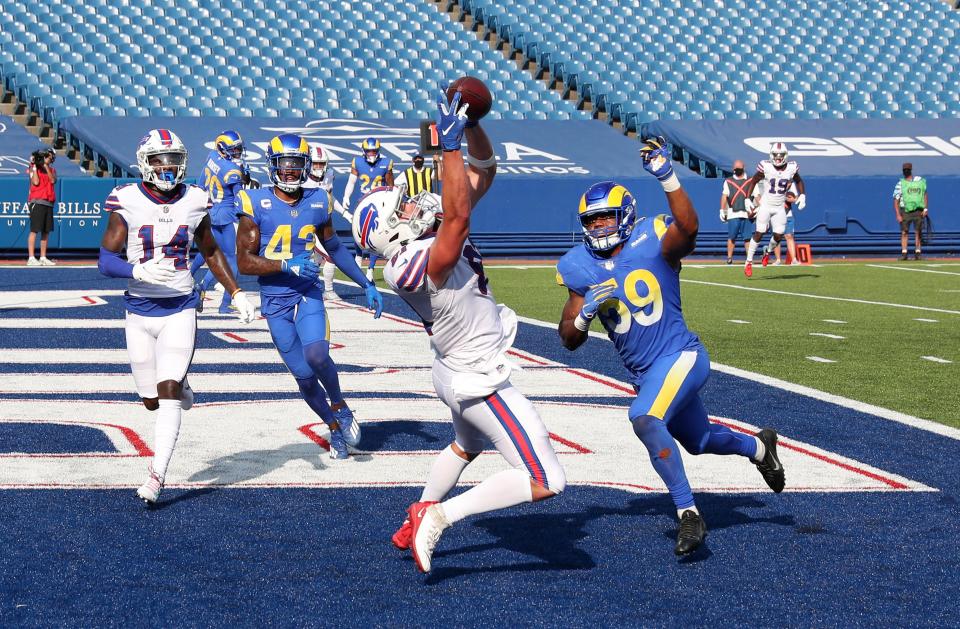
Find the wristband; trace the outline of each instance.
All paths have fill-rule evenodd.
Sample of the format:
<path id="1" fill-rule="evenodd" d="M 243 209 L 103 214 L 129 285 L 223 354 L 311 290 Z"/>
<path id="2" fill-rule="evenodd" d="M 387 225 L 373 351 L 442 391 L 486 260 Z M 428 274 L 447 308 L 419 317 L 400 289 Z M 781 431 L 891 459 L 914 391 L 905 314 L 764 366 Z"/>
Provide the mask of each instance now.
<path id="1" fill-rule="evenodd" d="M 574 327 L 583 332 L 587 332 L 589 328 L 591 323 L 591 319 L 587 319 L 582 313 L 579 313 L 574 321 Z"/>
<path id="2" fill-rule="evenodd" d="M 671 176 L 661 182 L 662 187 L 665 192 L 672 192 L 677 190 L 681 188 L 681 185 L 678 178 L 677 178 L 676 174 L 671 174 Z"/>
<path id="3" fill-rule="evenodd" d="M 488 168 L 497 164 L 496 156 L 492 154 L 489 158 L 481 160 L 471 155 L 468 150 L 466 159 L 467 163 L 477 168 Z"/>
<path id="4" fill-rule="evenodd" d="M 231 293 L 231 298 L 235 297 L 236 294 L 243 291 L 242 290 L 242 289 L 238 287 L 238 288 Z"/>

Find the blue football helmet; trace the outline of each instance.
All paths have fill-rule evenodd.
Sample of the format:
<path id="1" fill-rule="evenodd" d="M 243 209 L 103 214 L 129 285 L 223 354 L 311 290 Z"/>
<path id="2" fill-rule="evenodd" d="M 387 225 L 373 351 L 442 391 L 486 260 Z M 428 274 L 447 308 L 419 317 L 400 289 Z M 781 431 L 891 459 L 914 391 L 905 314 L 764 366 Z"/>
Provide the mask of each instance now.
<path id="1" fill-rule="evenodd" d="M 605 181 L 593 185 L 582 195 L 579 206 L 578 217 L 584 234 L 585 244 L 591 251 L 598 252 L 608 251 L 629 239 L 636 222 L 636 203 L 632 194 L 623 186 L 611 181 Z M 604 214 L 614 214 L 615 221 L 614 225 L 588 229 L 589 219 Z"/>
<path id="2" fill-rule="evenodd" d="M 361 148 L 366 162 L 371 165 L 376 164 L 380 157 L 380 142 L 377 138 L 369 137 L 363 141 Z"/>
<path id="3" fill-rule="evenodd" d="M 235 131 L 231 130 L 227 130 L 218 135 L 215 141 L 215 147 L 219 154 L 224 158 L 239 164 L 243 163 L 245 159 L 245 149 L 242 137 Z"/>
<path id="4" fill-rule="evenodd" d="M 273 138 L 268 145 L 266 154 L 270 181 L 279 189 L 289 194 L 299 189 L 309 176 L 311 165 L 309 146 L 305 139 L 295 134 L 282 134 Z"/>

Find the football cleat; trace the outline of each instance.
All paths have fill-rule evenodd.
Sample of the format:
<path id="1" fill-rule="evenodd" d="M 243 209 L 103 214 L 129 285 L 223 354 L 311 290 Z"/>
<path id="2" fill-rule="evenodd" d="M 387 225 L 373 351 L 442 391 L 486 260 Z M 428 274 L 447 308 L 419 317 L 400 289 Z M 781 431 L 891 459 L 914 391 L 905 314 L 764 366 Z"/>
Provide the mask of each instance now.
<path id="1" fill-rule="evenodd" d="M 772 266 L 779 266 L 782 264 L 781 260 L 775 260 L 772 264 Z"/>
<path id="2" fill-rule="evenodd" d="M 349 451 L 341 429 L 338 426 L 338 428 L 330 430 L 329 449 L 330 458 L 336 460 L 348 459 L 349 455 Z"/>
<path id="3" fill-rule="evenodd" d="M 765 252 L 762 257 L 761 263 L 763 267 L 764 267 L 768 266 L 769 262 L 770 254 L 766 252 Z"/>
<path id="4" fill-rule="evenodd" d="M 332 411 L 339 426 L 339 429 L 347 445 L 355 447 L 359 444 L 361 437 L 361 429 L 359 423 L 352 412 L 345 403 L 340 409 Z"/>
<path id="5" fill-rule="evenodd" d="M 195 399 L 194 392 L 191 388 L 186 376 L 181 382 L 181 394 L 180 398 L 181 402 L 181 409 L 184 411 L 190 410 L 192 407 Z"/>
<path id="6" fill-rule="evenodd" d="M 219 314 L 236 314 L 238 311 L 237 307 L 231 303 L 221 304 L 218 310 Z"/>
<path id="7" fill-rule="evenodd" d="M 764 444 L 765 450 L 765 455 L 761 461 L 754 463 L 770 488 L 776 493 L 782 492 L 785 486 L 785 472 L 777 454 L 777 447 L 778 435 L 773 429 L 765 428 L 754 435 Z"/>
<path id="8" fill-rule="evenodd" d="M 407 550 L 410 548 L 412 536 L 412 526 L 409 516 L 405 518 L 403 523 L 399 529 L 395 532 L 391 538 L 393 545 L 400 550 Z M 437 503 L 437 501 L 425 501 L 419 504 L 432 505 Z"/>
<path id="9" fill-rule="evenodd" d="M 408 510 L 408 516 L 411 523 L 411 535 L 410 548 L 417 567 L 422 573 L 428 573 L 431 569 L 431 563 L 432 555 L 444 530 L 450 526 L 443 512 L 441 505 L 422 502 L 412 503 Z"/>
<path id="10" fill-rule="evenodd" d="M 749 262 L 746 262 L 744 268 L 744 272 L 745 276 L 749 278 L 752 277 L 753 272 L 752 267 L 752 262 L 747 261 Z"/>
<path id="11" fill-rule="evenodd" d="M 337 293 L 333 290 L 326 290 L 323 294 L 324 301 L 329 301 L 333 300 L 338 299 Z"/>
<path id="12" fill-rule="evenodd" d="M 675 555 L 680 556 L 690 554 L 703 544 L 707 534 L 705 522 L 699 514 L 692 510 L 687 510 L 682 513 L 675 549 Z"/>
<path id="13" fill-rule="evenodd" d="M 918 261 L 922 260 L 922 256 L 920 252 L 916 252 L 914 256 L 914 260 Z M 44 258 L 41 258 L 41 263 L 43 263 Z"/>
<path id="14" fill-rule="evenodd" d="M 137 496 L 141 499 L 148 505 L 155 504 L 158 500 L 165 481 L 154 472 L 152 465 L 148 468 L 149 476 L 147 480 L 136 492 Z"/>

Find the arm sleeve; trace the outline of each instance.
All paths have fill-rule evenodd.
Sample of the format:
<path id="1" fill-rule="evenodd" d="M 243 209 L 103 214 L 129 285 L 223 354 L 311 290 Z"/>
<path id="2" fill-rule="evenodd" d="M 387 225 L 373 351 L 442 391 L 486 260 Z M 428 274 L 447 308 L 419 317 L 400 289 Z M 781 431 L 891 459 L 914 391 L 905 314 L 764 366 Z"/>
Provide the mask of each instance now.
<path id="1" fill-rule="evenodd" d="M 321 244 L 336 266 L 339 269 L 360 287 L 365 288 L 372 284 L 365 276 L 363 272 L 357 264 L 352 254 L 342 244 L 338 236 L 334 233 L 329 240 L 323 240 Z"/>
<path id="2" fill-rule="evenodd" d="M 344 205 L 348 205 L 357 181 L 357 176 L 351 172 L 345 190 L 342 203 Z"/>
<path id="3" fill-rule="evenodd" d="M 114 252 L 101 247 L 99 251 L 98 264 L 99 271 L 104 275 L 109 277 L 124 278 L 133 278 L 133 265 L 123 259 L 120 252 Z"/>

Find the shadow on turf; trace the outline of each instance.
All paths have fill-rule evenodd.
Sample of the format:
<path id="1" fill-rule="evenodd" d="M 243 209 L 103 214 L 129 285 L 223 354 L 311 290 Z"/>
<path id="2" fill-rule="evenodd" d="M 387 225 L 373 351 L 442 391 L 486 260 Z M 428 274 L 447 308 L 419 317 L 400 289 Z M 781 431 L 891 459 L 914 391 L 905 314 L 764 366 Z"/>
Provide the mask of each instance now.
<path id="1" fill-rule="evenodd" d="M 793 274 L 769 276 L 763 276 L 751 278 L 753 281 L 760 280 L 786 280 L 806 278 L 819 278 L 821 275 L 814 273 L 795 273 Z"/>
<path id="2" fill-rule="evenodd" d="M 207 468 L 193 474 L 188 480 L 192 482 L 210 482 L 220 485 L 240 483 L 258 478 L 284 466 L 289 461 L 302 460 L 308 463 L 316 470 L 322 470 L 326 468 L 319 458 L 323 452 L 315 443 L 293 443 L 277 449 L 247 451 L 235 453 L 210 461 Z"/>
<path id="3" fill-rule="evenodd" d="M 672 504 L 662 494 L 632 498 L 623 509 L 598 506 L 576 513 L 532 514 L 516 516 L 485 517 L 471 523 L 473 527 L 482 529 L 496 540 L 439 552 L 434 555 L 434 568 L 425 581 L 429 584 L 437 584 L 451 578 L 480 573 L 574 570 L 588 570 L 597 566 L 588 552 L 578 547 L 579 543 L 590 535 L 588 525 L 593 521 L 603 518 L 623 516 L 657 517 L 655 524 L 648 519 L 636 519 L 635 527 L 662 526 L 662 517 L 673 512 Z M 722 530 L 730 527 L 761 523 L 793 528 L 797 523 L 792 515 L 786 514 L 769 517 L 754 517 L 741 510 L 767 508 L 767 501 L 748 495 L 703 494 L 697 500 L 707 522 L 708 532 Z M 459 556 L 500 550 L 515 552 L 536 559 L 512 564 L 472 567 L 445 565 Z M 706 544 L 696 552 L 677 561 L 682 564 L 698 563 L 712 558 L 708 536 Z M 663 530 L 663 536 L 668 540 L 664 547 L 664 555 L 671 553 L 676 534 L 675 520 Z"/>

